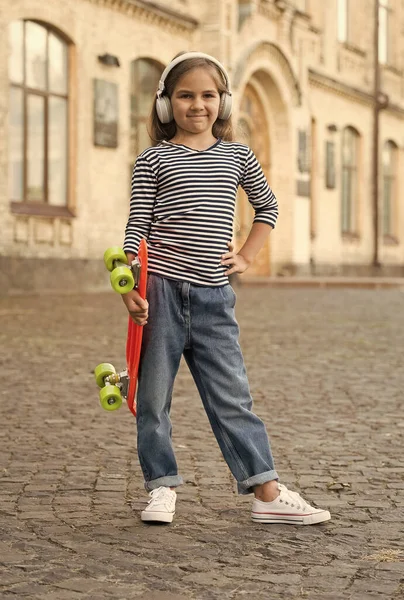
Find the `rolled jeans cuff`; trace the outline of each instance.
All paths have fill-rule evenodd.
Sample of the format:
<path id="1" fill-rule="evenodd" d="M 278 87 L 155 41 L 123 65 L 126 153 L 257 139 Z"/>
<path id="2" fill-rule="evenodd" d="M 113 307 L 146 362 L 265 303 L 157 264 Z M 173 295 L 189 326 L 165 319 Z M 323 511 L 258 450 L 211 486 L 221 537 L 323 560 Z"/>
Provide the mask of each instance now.
<path id="1" fill-rule="evenodd" d="M 175 476 L 166 476 L 162 477 L 149 481 L 145 481 L 144 485 L 145 489 L 149 492 L 159 487 L 175 487 L 179 486 L 183 484 L 183 478 L 177 475 Z"/>
<path id="2" fill-rule="evenodd" d="M 241 482 L 237 482 L 238 493 L 241 495 L 252 494 L 255 486 L 260 485 L 273 480 L 278 480 L 279 476 L 275 470 L 271 470 L 260 474 L 255 475 Z"/>

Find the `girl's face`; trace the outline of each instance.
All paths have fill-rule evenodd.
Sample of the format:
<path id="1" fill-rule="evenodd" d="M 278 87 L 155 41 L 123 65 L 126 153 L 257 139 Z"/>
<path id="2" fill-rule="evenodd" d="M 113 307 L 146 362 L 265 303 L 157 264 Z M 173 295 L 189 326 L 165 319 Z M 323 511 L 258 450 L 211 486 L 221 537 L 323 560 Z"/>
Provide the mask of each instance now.
<path id="1" fill-rule="evenodd" d="M 218 114 L 220 102 L 220 97 L 215 80 L 209 69 L 201 67 L 192 70 L 188 72 L 180 78 L 175 88 L 171 97 L 171 101 L 174 118 L 177 128 L 177 133 L 181 133 L 189 135 L 200 135 L 212 132 L 213 125 L 218 118 Z"/>

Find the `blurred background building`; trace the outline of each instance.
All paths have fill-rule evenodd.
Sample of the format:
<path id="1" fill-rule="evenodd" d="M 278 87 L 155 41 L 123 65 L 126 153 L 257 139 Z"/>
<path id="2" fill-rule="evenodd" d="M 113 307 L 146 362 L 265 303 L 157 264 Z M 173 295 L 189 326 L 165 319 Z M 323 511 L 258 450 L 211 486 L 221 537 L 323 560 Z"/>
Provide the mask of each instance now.
<path id="1" fill-rule="evenodd" d="M 252 146 L 280 203 L 280 223 L 246 277 L 291 274 L 404 274 L 404 0 L 129 0 L 18 0 L 0 0 L 0 287 L 2 291 L 89 287 L 105 284 L 107 279 L 101 260 L 105 247 L 122 243 L 128 208 L 131 169 L 137 155 L 150 143 L 145 125 L 161 71 L 180 50 L 200 50 L 214 55 L 229 69 L 234 97 L 234 122 L 238 139 Z M 252 211 L 242 191 L 238 198 L 235 238 L 239 248 L 250 230 Z"/>

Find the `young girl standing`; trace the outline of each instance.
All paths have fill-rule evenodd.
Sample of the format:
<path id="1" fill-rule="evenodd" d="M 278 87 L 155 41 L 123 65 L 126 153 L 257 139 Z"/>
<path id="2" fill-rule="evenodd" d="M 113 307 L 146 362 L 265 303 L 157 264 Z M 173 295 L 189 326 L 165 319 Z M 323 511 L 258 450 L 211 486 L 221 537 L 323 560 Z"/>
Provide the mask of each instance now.
<path id="1" fill-rule="evenodd" d="M 279 483 L 264 423 L 252 412 L 252 400 L 238 339 L 239 331 L 234 313 L 235 295 L 228 281 L 229 274 L 247 271 L 275 224 L 278 212 L 276 200 L 252 151 L 243 144 L 232 142 L 230 85 L 226 70 L 216 59 L 206 54 L 192 52 L 179 55 L 171 62 L 162 75 L 152 111 L 151 133 L 156 145 L 146 150 L 138 157 L 133 171 L 131 200 L 124 247 L 130 261 L 136 255 L 141 238 L 147 238 L 149 256 L 147 302 L 134 290 L 122 297 L 135 323 L 144 326 L 137 399 L 138 454 L 150 500 L 141 514 L 142 521 L 172 522 L 175 513 L 176 489 L 183 481 L 178 472 L 171 437 L 170 408 L 174 381 L 183 355 L 193 376 L 219 446 L 242 494 L 253 493 L 252 519 L 264 523 L 314 524 L 330 519 L 330 512 L 312 507 L 297 494 Z M 242 248 L 236 253 L 231 242 L 237 190 L 239 185 L 243 187 L 255 211 L 251 232 Z"/>

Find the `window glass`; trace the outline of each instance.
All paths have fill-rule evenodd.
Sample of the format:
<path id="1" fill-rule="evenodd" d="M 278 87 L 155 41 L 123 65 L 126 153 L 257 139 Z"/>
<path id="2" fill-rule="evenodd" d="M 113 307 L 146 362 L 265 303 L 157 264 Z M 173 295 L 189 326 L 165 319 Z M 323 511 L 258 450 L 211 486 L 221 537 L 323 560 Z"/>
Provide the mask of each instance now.
<path id="1" fill-rule="evenodd" d="M 384 144 L 382 155 L 383 177 L 383 235 L 394 235 L 393 227 L 394 228 L 393 220 L 394 216 L 395 191 L 396 183 L 396 147 L 394 143 L 389 141 Z"/>
<path id="2" fill-rule="evenodd" d="M 31 88 L 45 90 L 47 81 L 46 72 L 47 35 L 47 32 L 45 28 L 33 22 L 26 22 L 25 28 L 26 42 L 26 85 Z"/>
<path id="3" fill-rule="evenodd" d="M 392 174 L 392 158 L 393 150 L 391 142 L 386 142 L 384 145 L 382 156 L 383 164 L 383 170 L 384 174 Z"/>
<path id="4" fill-rule="evenodd" d="M 41 96 L 30 94 L 27 99 L 27 119 L 28 123 L 27 132 L 27 200 L 31 201 L 40 202 L 45 201 L 44 184 L 44 151 L 45 129 L 45 98 Z"/>
<path id="5" fill-rule="evenodd" d="M 349 232 L 351 228 L 350 217 L 350 206 L 351 198 L 350 194 L 351 186 L 349 169 L 348 171 L 345 167 L 342 171 L 342 232 Z"/>
<path id="6" fill-rule="evenodd" d="M 342 42 L 346 42 L 348 37 L 348 0 L 338 0 L 337 9 L 337 33 L 338 41 Z"/>
<path id="7" fill-rule="evenodd" d="M 16 201 L 21 201 L 23 197 L 23 118 L 23 93 L 22 89 L 11 87 L 10 92 L 9 133 L 9 199 Z"/>
<path id="8" fill-rule="evenodd" d="M 386 64 L 388 59 L 388 10 L 385 6 L 380 6 L 379 11 L 379 62 L 382 64 Z"/>
<path id="9" fill-rule="evenodd" d="M 143 59 L 136 61 L 138 71 L 137 76 L 137 89 L 134 90 L 137 101 L 137 108 L 138 116 L 148 116 L 150 110 L 151 102 L 155 93 L 156 93 L 161 72 L 154 63 Z"/>
<path id="10" fill-rule="evenodd" d="M 49 28 L 32 21 L 15 21 L 9 25 L 10 47 L 9 72 L 10 82 L 9 131 L 9 197 L 11 201 L 46 203 L 58 206 L 67 205 L 68 160 L 68 45 Z"/>
<path id="11" fill-rule="evenodd" d="M 357 135 L 354 130 L 350 128 L 346 128 L 343 133 L 343 164 L 346 166 L 354 166 L 356 162 L 356 158 L 357 146 L 356 141 Z"/>
<path id="12" fill-rule="evenodd" d="M 9 57 L 9 77 L 12 82 L 19 84 L 23 84 L 23 29 L 24 25 L 23 21 L 13 21 L 9 27 L 9 33 L 11 50 Z"/>
<path id="13" fill-rule="evenodd" d="M 54 34 L 50 33 L 49 36 L 49 91 L 54 93 L 65 94 L 67 93 L 67 81 L 68 77 L 67 70 L 67 46 L 61 39 L 56 37 Z"/>
<path id="14" fill-rule="evenodd" d="M 67 133 L 67 103 L 64 98 L 54 97 L 49 97 L 49 104 L 48 139 L 48 186 L 49 204 L 61 206 L 66 205 L 67 181 L 67 146 L 68 142 Z"/>
<path id="15" fill-rule="evenodd" d="M 391 227 L 391 210 L 392 188 L 392 182 L 390 178 L 385 177 L 383 181 L 383 235 L 387 236 L 392 234 Z"/>
<path id="16" fill-rule="evenodd" d="M 130 136 L 131 160 L 133 163 L 139 153 L 150 145 L 151 141 L 147 131 L 147 123 L 151 108 L 153 99 L 158 87 L 159 81 L 163 68 L 150 60 L 141 58 L 132 62 L 131 69 L 131 93 L 130 102 L 131 108 L 130 123 L 131 127 Z"/>
<path id="17" fill-rule="evenodd" d="M 342 232 L 347 233 L 351 233 L 355 231 L 356 221 L 357 174 L 357 163 L 358 141 L 358 135 L 352 128 L 348 127 L 343 131 L 342 144 L 341 201 L 341 224 Z"/>

